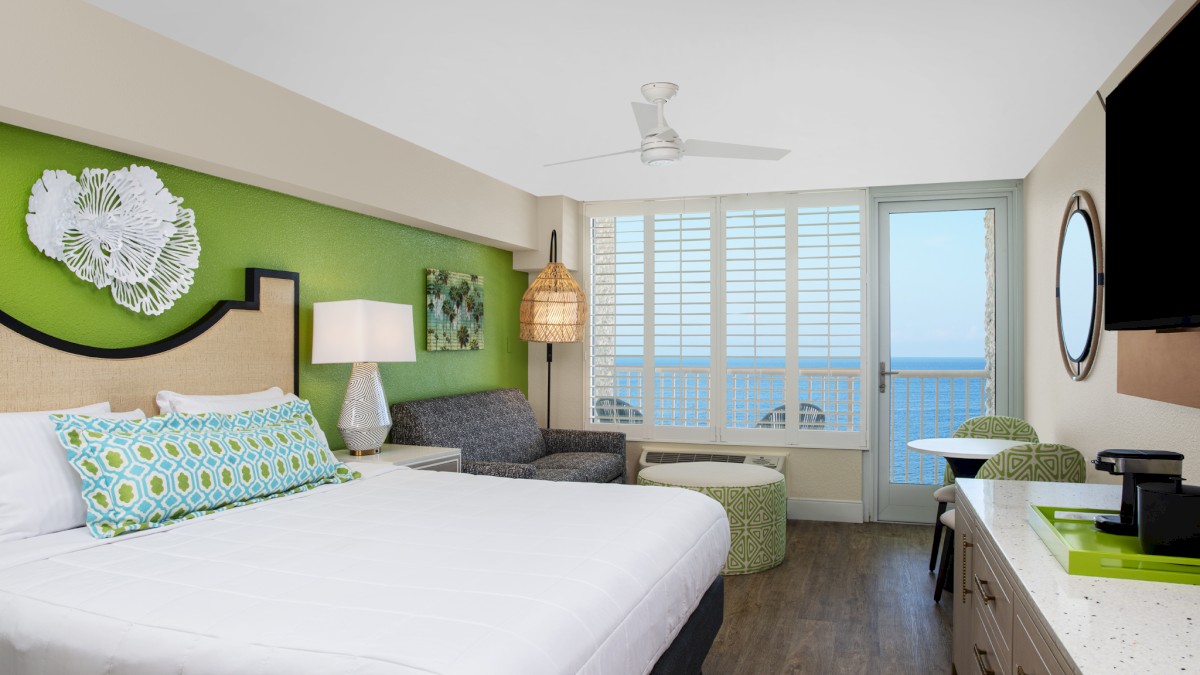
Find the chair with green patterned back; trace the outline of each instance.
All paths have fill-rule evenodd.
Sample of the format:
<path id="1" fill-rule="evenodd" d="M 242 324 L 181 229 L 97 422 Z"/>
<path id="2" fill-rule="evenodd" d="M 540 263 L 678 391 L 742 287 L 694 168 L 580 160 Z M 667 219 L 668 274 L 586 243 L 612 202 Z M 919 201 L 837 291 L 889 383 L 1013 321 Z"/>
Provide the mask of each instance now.
<path id="1" fill-rule="evenodd" d="M 1019 418 L 995 415 L 985 415 L 966 419 L 953 433 L 952 438 L 977 438 L 1004 439 L 1034 443 L 1039 441 L 1037 433 L 1029 423 Z M 948 504 L 955 501 L 954 475 L 948 465 L 944 472 L 944 485 L 933 493 L 937 504 L 934 535 L 929 564 L 930 571 L 935 570 L 943 529 L 940 518 L 946 511 Z"/>
<path id="2" fill-rule="evenodd" d="M 1066 445 L 1036 442 L 1014 446 L 999 452 L 982 465 L 975 477 L 979 479 L 1081 483 L 1086 482 L 1086 460 L 1078 450 Z M 948 535 L 942 553 L 942 559 L 935 588 L 935 602 L 940 598 L 940 592 L 945 580 L 946 570 L 953 547 L 953 537 Z M 953 532 L 955 526 L 954 511 L 948 511 L 939 517 L 939 523 Z"/>
<path id="3" fill-rule="evenodd" d="M 1082 483 L 1086 481 L 1086 470 L 1087 462 L 1079 451 L 1069 446 L 1049 443 L 1029 443 L 1012 447 L 1002 451 L 984 463 L 975 477 L 981 479 L 1038 481 Z"/>

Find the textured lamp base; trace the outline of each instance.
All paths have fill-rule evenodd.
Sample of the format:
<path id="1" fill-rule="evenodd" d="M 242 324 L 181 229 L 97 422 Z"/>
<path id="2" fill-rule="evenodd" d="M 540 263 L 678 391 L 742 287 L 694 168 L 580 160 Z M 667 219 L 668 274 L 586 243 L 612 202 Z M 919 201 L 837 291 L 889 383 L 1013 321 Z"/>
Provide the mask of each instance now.
<path id="1" fill-rule="evenodd" d="M 348 383 L 338 426 L 350 454 L 357 456 L 376 454 L 384 443 L 392 425 L 377 364 L 373 363 L 355 363 Z"/>

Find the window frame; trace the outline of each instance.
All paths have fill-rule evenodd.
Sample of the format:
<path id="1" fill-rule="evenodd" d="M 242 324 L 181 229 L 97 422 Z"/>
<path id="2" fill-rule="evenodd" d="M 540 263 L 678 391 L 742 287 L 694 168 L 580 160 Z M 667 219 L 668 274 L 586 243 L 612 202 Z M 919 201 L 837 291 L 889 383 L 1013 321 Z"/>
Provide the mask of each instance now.
<path id="1" fill-rule="evenodd" d="M 870 242 L 867 189 L 847 190 L 757 194 L 628 202 L 594 202 L 583 205 L 581 226 L 586 232 L 587 250 L 581 265 L 581 282 L 591 298 L 594 218 L 642 216 L 645 239 L 644 256 L 644 305 L 646 312 L 642 374 L 644 403 L 643 424 L 621 424 L 593 422 L 593 376 L 592 329 L 585 330 L 582 380 L 585 429 L 623 431 L 631 441 L 660 441 L 708 444 L 781 446 L 864 450 L 868 445 L 873 411 L 872 398 L 868 392 L 870 340 L 868 302 Z M 784 374 L 784 402 L 794 411 L 799 401 L 799 312 L 798 209 L 809 207 L 827 207 L 837 205 L 858 206 L 860 367 L 857 376 L 858 396 L 857 431 L 834 431 L 799 429 L 799 415 L 788 415 L 786 429 L 727 428 L 726 424 L 727 375 L 726 214 L 731 211 L 783 209 L 785 214 L 785 283 L 786 363 Z M 710 427 L 661 426 L 654 424 L 654 231 L 651 226 L 655 215 L 709 213 L 710 227 L 712 341 L 710 363 Z"/>

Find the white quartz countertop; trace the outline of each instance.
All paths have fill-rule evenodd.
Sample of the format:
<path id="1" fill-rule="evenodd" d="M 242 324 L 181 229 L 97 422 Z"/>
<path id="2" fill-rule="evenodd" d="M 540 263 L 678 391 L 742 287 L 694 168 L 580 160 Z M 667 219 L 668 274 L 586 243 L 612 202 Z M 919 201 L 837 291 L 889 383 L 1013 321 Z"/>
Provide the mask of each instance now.
<path id="1" fill-rule="evenodd" d="M 1119 509 L 1121 486 L 1107 485 L 959 479 L 956 508 L 965 508 L 975 515 L 982 528 L 1014 570 L 1017 583 L 1022 586 L 1069 659 L 1083 675 L 1106 673 L 1200 673 L 1200 586 L 1073 575 L 1067 574 L 1028 522 L 1029 504 L 1057 507 Z"/>

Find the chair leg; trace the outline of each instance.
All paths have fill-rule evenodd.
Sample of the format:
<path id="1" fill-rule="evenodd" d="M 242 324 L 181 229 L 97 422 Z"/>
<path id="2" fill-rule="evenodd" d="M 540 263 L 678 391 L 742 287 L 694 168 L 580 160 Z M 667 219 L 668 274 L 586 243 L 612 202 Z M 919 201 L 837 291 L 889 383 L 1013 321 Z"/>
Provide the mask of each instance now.
<path id="1" fill-rule="evenodd" d="M 930 556 L 929 569 L 932 572 L 935 568 L 936 562 L 938 557 L 939 547 L 944 526 L 939 518 L 947 510 L 947 502 L 938 502 L 937 513 L 935 517 L 935 525 L 933 539 L 933 543 Z"/>
<path id="2" fill-rule="evenodd" d="M 935 585 L 934 597 L 935 603 L 940 601 L 941 596 L 946 580 L 947 570 L 950 564 L 954 546 L 954 539 L 953 532 L 951 529 L 945 536 L 942 547 L 942 554 Z"/>

